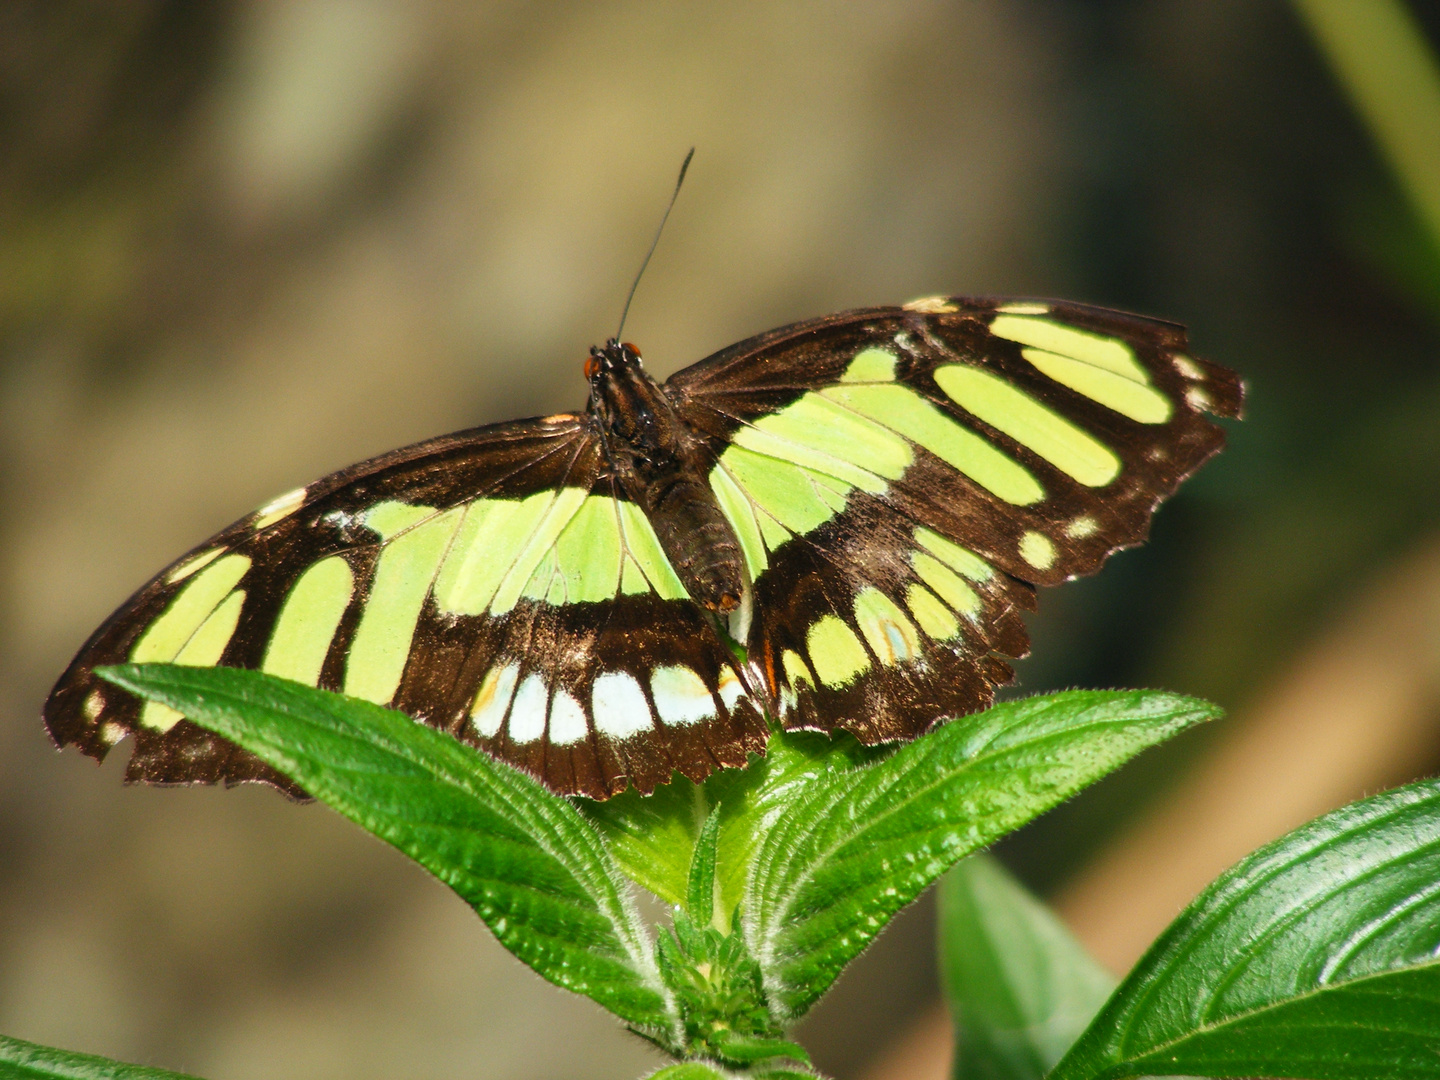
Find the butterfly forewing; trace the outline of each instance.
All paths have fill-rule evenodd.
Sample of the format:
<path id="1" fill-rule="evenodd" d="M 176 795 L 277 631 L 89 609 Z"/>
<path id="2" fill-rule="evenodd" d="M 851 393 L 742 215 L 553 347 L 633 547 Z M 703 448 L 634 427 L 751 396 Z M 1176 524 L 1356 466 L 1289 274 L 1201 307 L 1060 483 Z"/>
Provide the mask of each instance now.
<path id="1" fill-rule="evenodd" d="M 100 759 L 122 737 L 135 736 L 128 778 L 153 782 L 262 780 L 295 790 L 257 760 L 157 704 L 142 704 L 95 678 L 93 667 L 131 660 L 250 667 L 393 706 L 539 776 L 557 791 L 604 798 L 632 784 L 646 793 L 679 771 L 695 780 L 763 749 L 768 732 L 761 705 L 785 727 L 850 731 L 867 743 L 917 736 L 939 720 L 983 709 L 1029 647 L 1020 612 L 1034 608 L 1034 587 L 1095 571 L 1112 551 L 1144 539 L 1154 507 L 1224 442 L 1207 415 L 1238 416 L 1243 389 L 1233 373 L 1190 356 L 1179 326 L 1064 302 L 934 298 L 905 306 L 848 312 L 767 332 L 675 374 L 660 392 L 698 443 L 705 473 L 690 490 L 709 491 L 735 534 L 744 568 L 744 601 L 726 622 L 690 597 L 639 502 L 636 458 L 613 455 L 599 414 L 565 415 L 462 432 L 364 462 L 274 501 L 190 553 L 141 590 L 92 637 L 57 685 L 45 709 L 51 735 Z"/>
<path id="2" fill-rule="evenodd" d="M 1024 656 L 1028 642 L 1017 611 L 1033 607 L 1032 584 L 1051 584 L 1097 569 L 1109 553 L 1144 539 L 1155 505 L 1223 444 L 1223 434 L 1203 414 L 1238 415 L 1242 389 L 1234 374 L 1187 355 L 1183 330 L 1173 325 L 1074 304 L 934 298 L 911 305 L 846 313 L 764 334 L 677 374 L 670 383 L 688 421 L 711 437 L 717 461 L 710 480 L 740 535 L 755 584 L 756 614 L 748 642 L 757 677 L 786 726 L 849 730 L 868 742 L 915 736 L 938 719 L 984 708 L 1011 670 L 993 655 Z"/>

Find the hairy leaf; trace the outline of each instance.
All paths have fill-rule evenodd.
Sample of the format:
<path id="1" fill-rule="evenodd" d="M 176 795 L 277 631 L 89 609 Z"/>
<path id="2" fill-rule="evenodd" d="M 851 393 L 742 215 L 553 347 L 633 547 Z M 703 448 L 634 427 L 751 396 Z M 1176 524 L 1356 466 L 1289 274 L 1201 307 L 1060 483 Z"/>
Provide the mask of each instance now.
<path id="1" fill-rule="evenodd" d="M 688 1061 L 663 1068 L 651 1074 L 645 1080 L 825 1080 L 818 1073 L 786 1066 L 774 1069 L 762 1065 L 756 1070 L 746 1070 L 741 1073 L 732 1073 L 709 1063 L 698 1061 Z"/>
<path id="2" fill-rule="evenodd" d="M 778 1019 L 787 1021 L 803 1015 L 896 912 L 960 858 L 988 844 L 1073 795 L 1142 750 L 1219 713 L 1217 706 L 1166 693 L 1074 691 L 1001 704 L 986 712 L 951 722 L 878 762 L 810 782 L 805 799 L 788 807 L 766 834 L 754 863 L 743 905 L 745 936 L 766 977 L 766 989 Z"/>
<path id="3" fill-rule="evenodd" d="M 17 1080 L 195 1080 L 186 1074 L 118 1062 L 107 1058 L 57 1049 L 0 1035 L 0 1076 Z"/>
<path id="4" fill-rule="evenodd" d="M 730 1074 L 703 1062 L 689 1061 L 666 1066 L 650 1074 L 645 1080 L 730 1080 Z"/>
<path id="5" fill-rule="evenodd" d="M 720 818 L 718 807 L 706 819 L 695 845 L 689 871 L 685 909 L 692 923 L 698 927 L 713 926 L 719 931 L 728 934 L 730 930 L 728 914 L 721 910 L 717 912 L 716 899 L 716 867 L 718 830 Z"/>
<path id="6" fill-rule="evenodd" d="M 1030 894 L 996 859 L 981 853 L 965 859 L 941 879 L 939 886 L 939 943 L 942 979 L 956 1032 L 953 1080 L 1039 1080 L 1057 1063 L 1107 999 L 1117 980 L 1095 962 L 1050 910 Z"/>
<path id="7" fill-rule="evenodd" d="M 810 1059 L 807 1051 L 797 1043 L 782 1039 L 769 1039 L 733 1034 L 717 1040 L 725 1060 L 752 1064 L 780 1057 L 791 1059 L 809 1064 Z"/>
<path id="8" fill-rule="evenodd" d="M 590 997 L 620 1017 L 662 1039 L 674 1037 L 676 1020 L 653 959 L 650 941 L 617 868 L 599 836 L 570 803 L 521 772 L 393 710 L 251 671 L 155 664 L 118 666 L 100 672 L 110 681 L 172 708 L 250 751 L 367 830 L 409 855 L 466 899 L 507 949 L 551 982 Z"/>
<path id="9" fill-rule="evenodd" d="M 850 735 L 827 736 L 811 732 L 774 732 L 764 757 L 752 756 L 746 769 L 722 769 L 698 785 L 679 775 L 646 797 L 631 789 L 602 803 L 580 798 L 575 802 L 599 829 L 625 874 L 669 904 L 682 904 L 686 899 L 693 850 L 702 825 L 717 806 L 721 809 L 717 851 L 718 904 L 727 917 L 741 898 L 751 859 L 760 838 L 792 801 L 802 798 L 815 777 L 890 753 L 888 748 L 865 749 Z"/>
<path id="10" fill-rule="evenodd" d="M 1440 1077 L 1440 782 L 1432 780 L 1403 787 L 1324 815 L 1245 859 L 1222 875 L 1161 935 L 1052 1075 L 1053 1080 L 1185 1073 L 1218 1077 L 1295 1077 L 1310 1080 L 1378 1080 Z"/>

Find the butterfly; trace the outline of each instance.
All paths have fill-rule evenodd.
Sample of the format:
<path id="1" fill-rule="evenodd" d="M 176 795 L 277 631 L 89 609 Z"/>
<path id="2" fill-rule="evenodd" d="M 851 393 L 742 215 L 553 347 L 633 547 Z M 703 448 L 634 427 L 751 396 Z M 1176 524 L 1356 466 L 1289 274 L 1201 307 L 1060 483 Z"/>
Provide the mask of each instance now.
<path id="1" fill-rule="evenodd" d="M 1035 608 L 1035 587 L 1095 572 L 1112 551 L 1143 541 L 1156 505 L 1224 444 L 1223 431 L 1206 416 L 1239 417 L 1244 389 L 1235 373 L 1189 354 L 1181 326 L 1100 308 L 1048 300 L 932 297 L 901 306 L 854 310 L 783 327 L 731 346 L 659 383 L 646 372 L 638 348 L 613 339 L 590 352 L 587 409 L 462 431 L 381 455 L 275 499 L 191 551 L 138 591 L 86 643 L 47 699 L 44 718 L 53 740 L 100 759 L 127 735 L 135 739 L 126 779 L 156 783 L 264 781 L 303 794 L 262 762 L 156 702 L 142 703 L 96 678 L 97 665 L 154 661 L 250 668 L 391 706 L 537 776 L 557 792 L 606 799 L 632 785 L 646 794 L 678 772 L 694 781 L 764 750 L 770 727 L 850 732 L 865 744 L 916 738 L 940 721 L 984 709 L 1029 647 L 1021 613 Z"/>

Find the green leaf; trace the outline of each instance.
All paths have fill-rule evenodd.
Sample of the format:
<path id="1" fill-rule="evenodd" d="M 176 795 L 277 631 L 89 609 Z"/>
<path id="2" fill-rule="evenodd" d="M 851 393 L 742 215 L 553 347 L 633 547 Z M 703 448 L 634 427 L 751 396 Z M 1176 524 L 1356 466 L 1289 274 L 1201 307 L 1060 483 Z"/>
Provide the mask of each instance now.
<path id="1" fill-rule="evenodd" d="M 1221 712 L 1217 707 L 1195 699 L 1154 692 L 1075 691 L 1002 704 L 986 712 L 948 723 L 879 762 L 811 782 L 805 801 L 790 806 L 763 838 L 743 901 L 745 939 L 765 972 L 767 993 L 778 1020 L 788 1021 L 803 1015 L 896 912 L 960 858 L 988 844 L 1073 795 L 1137 753 Z"/>
<path id="2" fill-rule="evenodd" d="M 720 816 L 718 806 L 706 819 L 695 844 L 688 876 L 687 896 L 685 908 L 691 922 L 698 927 L 713 925 L 720 933 L 729 933 L 730 928 L 728 916 L 720 924 L 716 919 L 716 851 Z"/>
<path id="3" fill-rule="evenodd" d="M 645 1080 L 824 1080 L 817 1073 L 790 1067 L 771 1069 L 761 1066 L 759 1071 L 747 1070 L 740 1074 L 729 1072 L 709 1063 L 698 1061 L 689 1061 L 664 1067 L 651 1074 Z"/>
<path id="4" fill-rule="evenodd" d="M 676 773 L 671 783 L 658 786 L 651 795 L 641 796 L 633 787 L 601 803 L 578 796 L 572 801 L 600 833 L 618 866 L 628 877 L 670 905 L 681 905 L 685 902 L 689 869 L 696 838 L 710 810 L 701 787 Z"/>
<path id="5" fill-rule="evenodd" d="M 701 827 L 716 805 L 722 807 L 717 847 L 718 899 L 722 913 L 730 913 L 741 898 L 753 853 L 761 837 L 794 800 L 803 798 L 814 778 L 889 754 L 889 748 L 865 748 L 849 735 L 830 736 L 811 732 L 774 732 L 764 757 L 752 756 L 746 769 L 722 769 L 698 785 L 678 775 L 646 797 L 631 789 L 603 802 L 574 800 L 600 831 L 621 868 L 630 878 L 669 904 L 685 903 L 693 851 Z"/>
<path id="6" fill-rule="evenodd" d="M 1053 1074 L 1052 1080 L 1162 1075 L 1298 1077 L 1307 1080 L 1377 1080 L 1440 1077 L 1440 784 L 1431 780 L 1401 788 L 1328 813 L 1255 853 L 1222 874 L 1157 940 Z"/>
<path id="7" fill-rule="evenodd" d="M 187 1074 L 123 1063 L 102 1057 L 57 1049 L 0 1035 L 0 1077 L 16 1080 L 195 1080 Z"/>
<path id="8" fill-rule="evenodd" d="M 549 981 L 586 996 L 662 1041 L 676 1037 L 677 1021 L 653 958 L 650 940 L 615 864 L 597 833 L 570 804 L 527 775 L 398 712 L 256 672 L 146 663 L 102 669 L 99 674 L 116 684 L 182 712 L 197 723 L 247 749 L 347 817 L 417 861 L 471 904 L 504 946 Z"/>
<path id="9" fill-rule="evenodd" d="M 664 1067 L 649 1075 L 646 1080 L 730 1080 L 730 1075 L 702 1062 L 690 1061 Z"/>
<path id="10" fill-rule="evenodd" d="M 718 1033 L 712 1040 L 718 1047 L 724 1060 L 750 1064 L 781 1057 L 810 1064 L 808 1052 L 797 1043 L 783 1039 L 763 1038 L 732 1033 Z"/>
<path id="11" fill-rule="evenodd" d="M 957 1036 L 952 1080 L 1039 1080 L 1056 1064 L 1111 994 L 1116 980 L 1095 962 L 1050 910 L 1031 895 L 996 859 L 981 853 L 965 859 L 941 879 L 939 887 L 939 941 L 942 978 Z"/>
<path id="12" fill-rule="evenodd" d="M 809 798 L 816 783 L 851 770 L 857 765 L 889 756 L 894 747 L 866 748 L 849 734 L 829 735 L 813 732 L 777 732 L 771 736 L 764 759 L 753 758 L 746 770 L 721 770 L 707 779 L 703 787 L 708 804 L 721 807 L 721 823 L 717 846 L 717 869 L 721 910 L 731 913 L 742 899 L 754 860 L 766 835 L 796 806 Z"/>

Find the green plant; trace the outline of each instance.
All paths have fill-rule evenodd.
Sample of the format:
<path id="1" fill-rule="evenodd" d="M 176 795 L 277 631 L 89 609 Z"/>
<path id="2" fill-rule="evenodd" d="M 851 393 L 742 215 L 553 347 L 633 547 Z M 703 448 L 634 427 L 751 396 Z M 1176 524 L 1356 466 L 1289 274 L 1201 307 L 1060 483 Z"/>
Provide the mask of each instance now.
<path id="1" fill-rule="evenodd" d="M 814 1076 L 805 1053 L 786 1033 L 895 913 L 958 862 L 941 889 L 945 980 L 962 1042 L 955 1076 L 1092 1080 L 1156 1074 L 1330 1078 L 1440 1077 L 1440 783 L 1415 784 L 1327 815 L 1250 857 L 1223 876 L 1172 925 L 1117 990 L 1044 908 L 979 851 L 1151 746 L 1219 714 L 1206 702 L 1164 693 L 1073 691 L 1006 703 L 948 724 L 897 750 L 868 750 L 848 738 L 776 733 L 765 756 L 696 784 L 680 778 L 645 798 L 630 792 L 604 803 L 555 796 L 533 779 L 395 711 L 253 672 L 154 664 L 109 668 L 111 682 L 176 709 L 261 757 L 353 821 L 409 855 L 463 897 L 511 952 L 557 986 L 588 996 L 678 1061 L 658 1074 L 670 1080 Z M 0 1040 L 0 1074 L 30 1077 L 164 1077 L 172 1074 Z M 653 938 L 636 912 L 627 877 L 672 905 L 672 923 Z"/>

